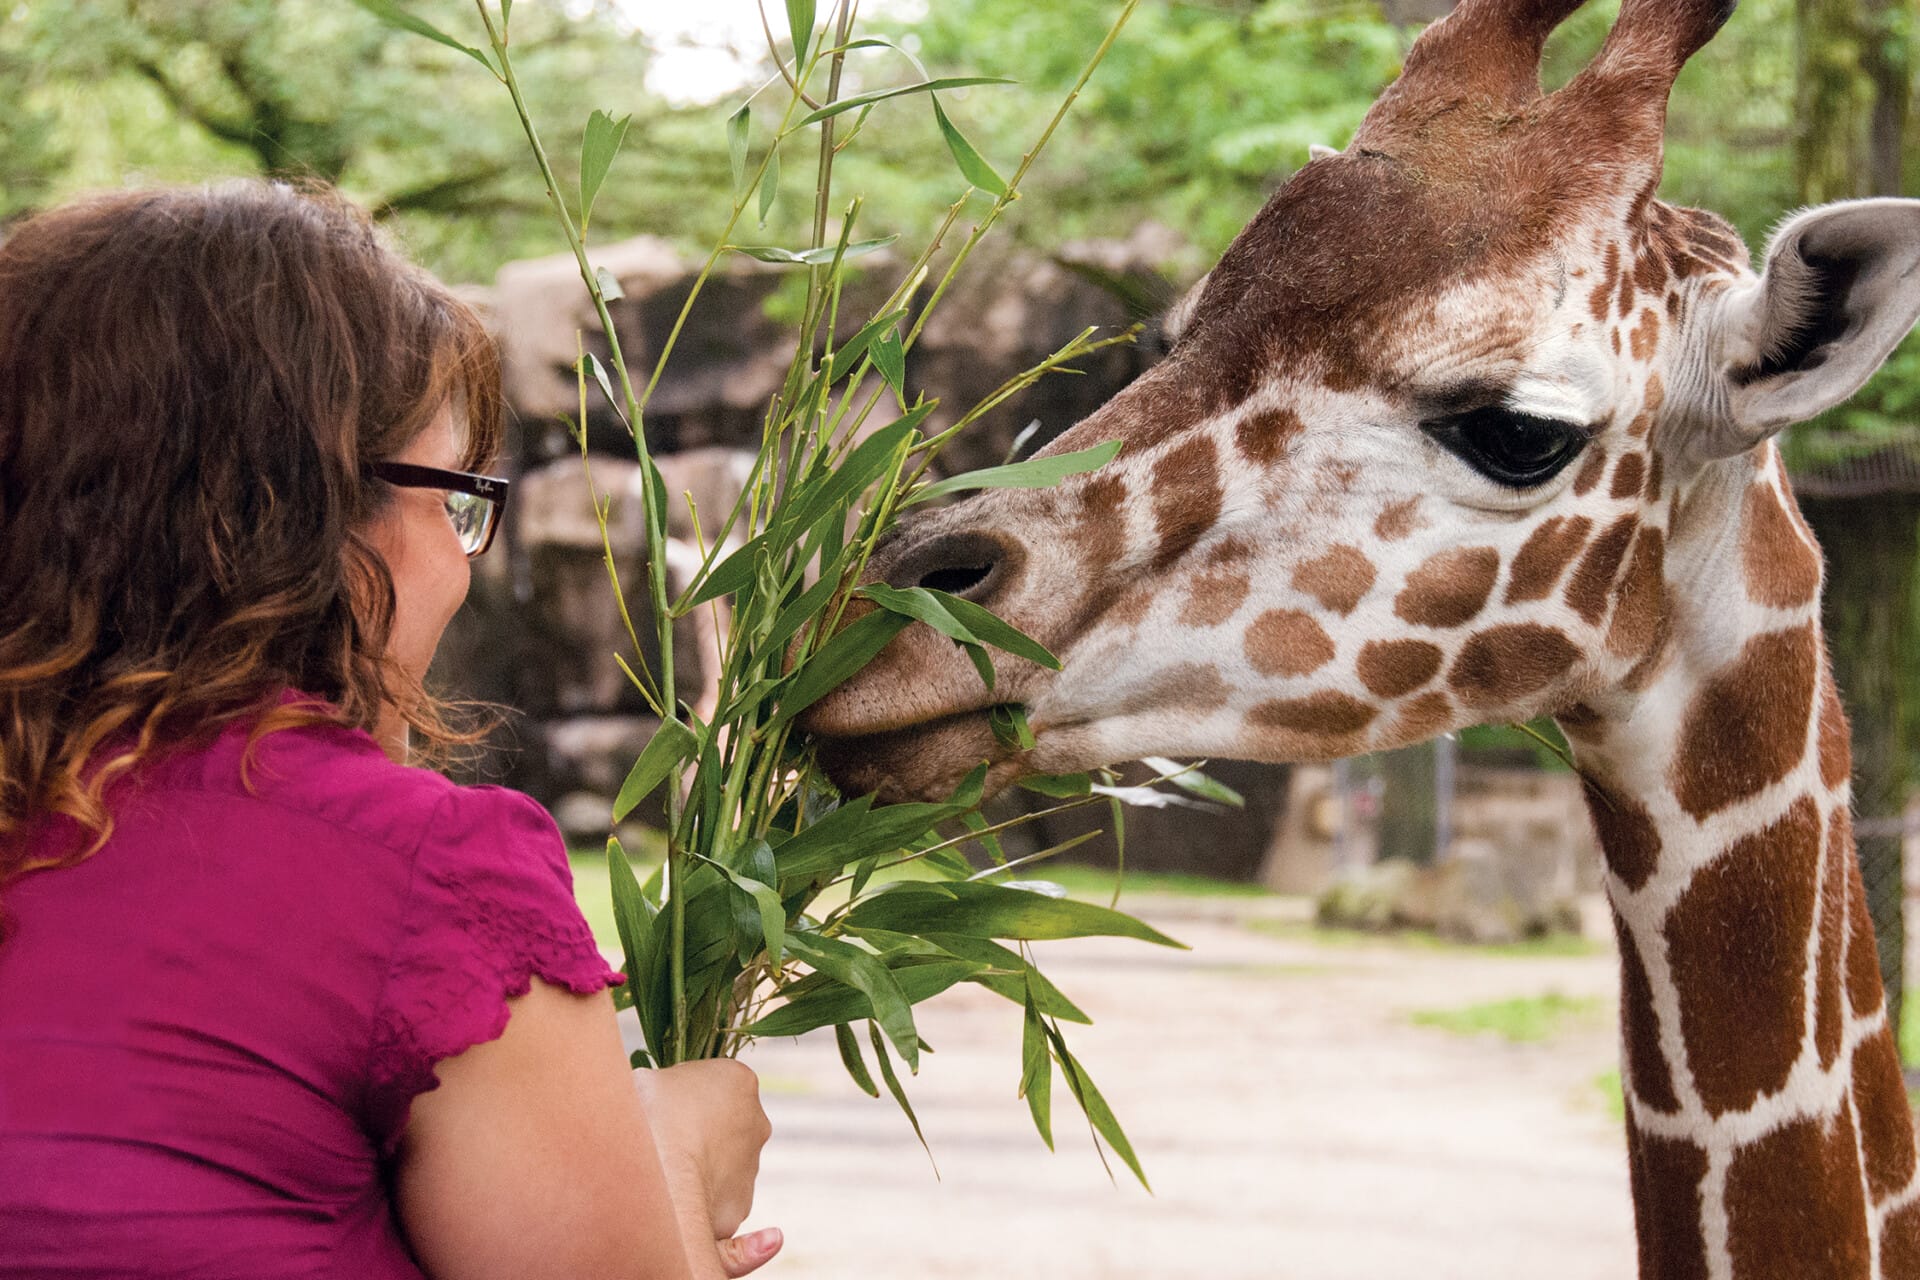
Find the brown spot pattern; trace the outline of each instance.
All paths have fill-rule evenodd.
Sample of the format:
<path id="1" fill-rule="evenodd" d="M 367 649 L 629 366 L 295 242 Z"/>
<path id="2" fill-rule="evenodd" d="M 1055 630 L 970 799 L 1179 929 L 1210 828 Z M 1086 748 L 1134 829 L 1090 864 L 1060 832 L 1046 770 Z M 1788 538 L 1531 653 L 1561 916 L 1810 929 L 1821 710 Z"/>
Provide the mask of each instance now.
<path id="1" fill-rule="evenodd" d="M 1371 724 L 1378 714 L 1376 709 L 1343 693 L 1328 691 L 1302 699 L 1265 701 L 1253 707 L 1248 714 L 1249 722 L 1258 727 L 1283 729 L 1302 734 L 1323 737 L 1343 736 L 1358 732 Z"/>
<path id="2" fill-rule="evenodd" d="M 1486 709 L 1521 701 L 1542 691 L 1567 672 L 1580 655 L 1580 650 L 1560 631 L 1532 623 L 1497 626 L 1471 636 L 1449 672 L 1449 682 L 1469 708 Z"/>
<path id="3" fill-rule="evenodd" d="M 1657 1018 L 1653 1007 L 1651 989 L 1639 951 L 1629 931 L 1615 919 L 1622 965 L 1622 1018 L 1625 1064 L 1634 1096 L 1644 1105 L 1661 1112 L 1672 1113 L 1678 1111 L 1679 1103 L 1673 1087 L 1671 1071 L 1661 1050 Z"/>
<path id="4" fill-rule="evenodd" d="M 1374 584 L 1377 572 L 1368 557 L 1356 547 L 1340 545 L 1315 558 L 1296 567 L 1291 581 L 1296 588 L 1316 598 L 1323 606 L 1344 616 L 1350 614 Z"/>
<path id="5" fill-rule="evenodd" d="M 1584 797 L 1609 869 L 1633 892 L 1642 889 L 1657 867 L 1662 841 L 1653 820 L 1643 805 L 1589 780 Z"/>
<path id="6" fill-rule="evenodd" d="M 1878 944 L 1851 835 L 1851 820 L 1848 816 L 1845 849 L 1846 873 L 1848 880 L 1848 938 L 1846 952 L 1846 985 L 1850 1006 L 1856 1016 L 1864 1017 L 1871 1014 L 1883 1004 L 1884 990 L 1879 964 Z"/>
<path id="7" fill-rule="evenodd" d="M 1812 800 L 1802 798 L 1768 829 L 1745 837 L 1696 874 L 1664 924 L 1670 969 L 1680 997 L 1681 1027 L 1688 1058 L 1702 1102 L 1713 1115 L 1748 1109 L 1760 1095 L 1780 1089 L 1799 1054 L 1804 1023 L 1803 974 L 1817 891 L 1821 822 Z"/>
<path id="8" fill-rule="evenodd" d="M 1583 496 L 1592 491 L 1599 483 L 1606 470 L 1607 456 L 1603 451 L 1590 447 L 1573 486 L 1576 496 Z"/>
<path id="9" fill-rule="evenodd" d="M 1815 1044 L 1822 1070 L 1830 1068 L 1838 1055 L 1843 1039 L 1845 1017 L 1842 988 L 1847 904 L 1846 866 L 1852 858 L 1844 810 L 1836 810 L 1829 823 L 1823 862 L 1820 903 L 1820 940 L 1817 960 Z"/>
<path id="10" fill-rule="evenodd" d="M 1623 500 L 1640 495 L 1645 476 L 1645 462 L 1643 456 L 1637 453 L 1628 453 L 1621 457 L 1616 466 L 1609 496 L 1617 500 Z"/>
<path id="11" fill-rule="evenodd" d="M 1639 1275 L 1652 1280 L 1706 1280 L 1708 1274 L 1701 1220 L 1701 1185 L 1709 1168 L 1705 1152 L 1689 1143 L 1641 1133 L 1630 1117 L 1627 1124 L 1632 1196 L 1635 1209 L 1639 1255 Z"/>
<path id="12" fill-rule="evenodd" d="M 1825 679 L 1818 731 L 1818 754 L 1822 781 L 1828 788 L 1837 788 L 1851 777 L 1850 730 L 1830 671 Z"/>
<path id="13" fill-rule="evenodd" d="M 1595 321 L 1604 323 L 1610 316 L 1615 291 L 1621 271 L 1620 251 L 1617 243 L 1608 246 L 1604 272 L 1601 282 L 1593 290 L 1589 300 L 1589 309 Z"/>
<path id="14" fill-rule="evenodd" d="M 1727 1175 L 1726 1195 L 1733 1274 L 1743 1280 L 1866 1280 L 1871 1262 L 1866 1205 L 1857 1168 L 1855 1128 L 1851 1110 L 1846 1105 L 1831 1124 L 1813 1117 L 1794 1121 L 1736 1152 Z"/>
<path id="15" fill-rule="evenodd" d="M 1651 358 L 1657 349 L 1661 328 L 1661 322 L 1656 311 L 1650 308 L 1642 311 L 1640 322 L 1630 334 L 1631 351 L 1635 359 L 1643 362 Z"/>
<path id="16" fill-rule="evenodd" d="M 1229 567 L 1204 570 L 1193 577 L 1188 586 L 1188 598 L 1180 618 L 1182 624 L 1198 627 L 1212 627 L 1221 624 L 1234 614 L 1249 594 L 1251 583 L 1246 571 Z"/>
<path id="17" fill-rule="evenodd" d="M 1374 535 L 1386 542 L 1400 541 L 1410 535 L 1417 526 L 1417 511 L 1422 499 L 1410 498 L 1392 504 L 1385 508 L 1376 520 L 1374 526 Z"/>
<path id="18" fill-rule="evenodd" d="M 1292 409 L 1283 407 L 1251 413 L 1242 419 L 1236 429 L 1236 441 L 1240 452 L 1258 466 L 1271 466 L 1277 463 L 1285 453 L 1288 443 L 1303 430 L 1303 422 Z"/>
<path id="19" fill-rule="evenodd" d="M 1686 812 L 1699 819 L 1725 808 L 1784 778 L 1803 755 L 1819 651 L 1811 626 L 1757 636 L 1747 642 L 1738 658 L 1706 682 L 1690 701 L 1685 714 L 1672 777 L 1675 795 Z"/>
<path id="20" fill-rule="evenodd" d="M 1465 624 L 1480 613 L 1492 591 L 1500 569 L 1500 554 L 1491 547 L 1451 550 L 1433 556 L 1412 573 L 1395 599 L 1395 614 L 1406 622 L 1438 628 L 1450 628 Z"/>
<path id="21" fill-rule="evenodd" d="M 1898 1053 L 1891 1028 L 1883 1028 L 1857 1048 L 1852 1065 L 1852 1091 L 1865 1141 L 1865 1162 L 1869 1190 L 1875 1202 L 1882 1201 L 1906 1187 L 1916 1172 L 1912 1116 Z"/>
<path id="22" fill-rule="evenodd" d="M 1515 558 L 1505 599 L 1508 604 L 1544 599 L 1551 593 L 1574 556 L 1578 554 L 1592 528 L 1591 521 L 1583 516 L 1568 517 L 1556 516 L 1545 521 L 1534 530 Z"/>
<path id="23" fill-rule="evenodd" d="M 1666 394 L 1663 380 L 1657 372 L 1649 376 L 1643 400 L 1643 411 L 1649 414 L 1658 414 L 1664 405 Z"/>
<path id="24" fill-rule="evenodd" d="M 1821 566 L 1818 554 L 1804 541 L 1771 486 L 1757 482 L 1748 488 L 1745 505 L 1745 527 L 1743 531 L 1743 557 L 1748 597 L 1755 602 L 1781 608 L 1800 607 L 1813 601 L 1819 593 Z"/>
<path id="25" fill-rule="evenodd" d="M 1616 655 L 1632 657 L 1648 654 L 1658 648 L 1667 615 L 1667 593 L 1664 572 L 1664 537 L 1658 529 L 1644 527 L 1638 536 L 1627 572 L 1618 591 L 1614 615 L 1608 630 L 1608 649 Z"/>
<path id="26" fill-rule="evenodd" d="M 1444 655 L 1437 646 L 1421 641 L 1373 641 L 1364 647 L 1357 663 L 1358 674 L 1368 690 L 1383 698 L 1397 698 L 1423 687 L 1438 673 Z"/>
<path id="27" fill-rule="evenodd" d="M 1611 589 L 1633 538 L 1638 519 L 1634 513 L 1628 513 L 1617 520 L 1596 538 L 1570 579 L 1566 592 L 1567 603 L 1590 624 L 1597 624 L 1604 614 Z"/>
<path id="28" fill-rule="evenodd" d="M 1332 660 L 1336 652 L 1334 643 L 1320 624 L 1309 615 L 1295 611 L 1273 610 L 1261 614 L 1248 629 L 1244 639 L 1247 656 L 1254 668 L 1264 674 L 1278 676 L 1302 676 L 1319 669 Z"/>
<path id="29" fill-rule="evenodd" d="M 1450 699 L 1443 693 L 1434 692 L 1421 695 L 1407 703 L 1394 727 L 1394 740 L 1409 743 L 1423 741 L 1445 730 L 1454 720 L 1454 709 Z"/>
<path id="30" fill-rule="evenodd" d="M 1920 1276 L 1920 1201 L 1906 1206 L 1886 1219 L 1882 1228 L 1881 1247 L 1882 1275 L 1890 1279 Z"/>
<path id="31" fill-rule="evenodd" d="M 1152 502 L 1159 543 L 1154 566 L 1162 570 L 1187 552 L 1218 521 L 1224 497 L 1216 447 L 1210 437 L 1197 436 L 1173 447 L 1157 461 L 1153 469 Z"/>

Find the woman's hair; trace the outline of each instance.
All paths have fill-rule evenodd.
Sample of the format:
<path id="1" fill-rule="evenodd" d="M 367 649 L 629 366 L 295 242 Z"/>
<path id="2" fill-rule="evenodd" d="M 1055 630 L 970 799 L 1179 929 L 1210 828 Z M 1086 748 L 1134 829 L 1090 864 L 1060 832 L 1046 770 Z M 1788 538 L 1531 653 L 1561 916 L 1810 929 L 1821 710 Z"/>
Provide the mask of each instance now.
<path id="1" fill-rule="evenodd" d="M 99 845 L 112 829 L 103 794 L 110 781 L 167 745 L 200 740 L 242 717 L 258 716 L 253 733 L 326 720 L 369 729 L 390 703 L 431 747 L 461 740 L 436 700 L 385 656 L 394 612 L 393 580 L 369 540 L 371 521 L 393 495 L 364 468 L 399 453 L 447 406 L 465 423 L 465 467 L 484 468 L 498 449 L 502 418 L 497 353 L 478 316 L 441 285 L 388 247 L 365 214 L 332 192 L 250 180 L 206 189 L 135 190 L 89 198 L 19 222 L 0 244 L 0 878 L 77 855 L 33 856 L 16 835 L 41 814 L 67 814 Z M 276 701 L 289 688 L 332 704 Z"/>

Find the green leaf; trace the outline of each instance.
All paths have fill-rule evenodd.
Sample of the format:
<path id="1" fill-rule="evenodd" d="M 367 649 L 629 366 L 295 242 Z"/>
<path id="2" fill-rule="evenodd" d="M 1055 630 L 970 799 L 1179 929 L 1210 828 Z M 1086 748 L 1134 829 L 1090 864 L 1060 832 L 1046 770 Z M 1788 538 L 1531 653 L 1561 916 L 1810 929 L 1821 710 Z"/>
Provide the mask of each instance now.
<path id="1" fill-rule="evenodd" d="M 1019 1094 L 1027 1100 L 1036 1129 L 1049 1149 L 1055 1149 L 1051 1128 L 1050 1090 L 1052 1074 L 1052 1062 L 1043 1023 L 1030 986 L 1024 990 L 1024 1023 L 1022 1053 L 1022 1072 Z"/>
<path id="2" fill-rule="evenodd" d="M 807 50 L 812 36 L 815 17 L 815 0 L 785 0 L 791 40 L 793 45 L 796 70 L 805 63 Z"/>
<path id="3" fill-rule="evenodd" d="M 838 257 L 842 260 L 860 257 L 878 251 L 898 239 L 898 234 L 847 244 L 843 253 L 837 244 L 800 251 L 789 250 L 775 246 L 757 245 L 729 245 L 733 251 L 757 260 L 774 264 L 816 266 L 831 263 Z"/>
<path id="4" fill-rule="evenodd" d="M 743 1034 L 765 1038 L 797 1036 L 823 1027 L 873 1017 L 872 1001 L 859 991 L 836 982 L 807 990 L 743 1029 Z M 904 965 L 892 970 L 893 976 L 909 1002 L 916 1005 L 979 973 L 983 965 L 956 960 Z"/>
<path id="5" fill-rule="evenodd" d="M 1152 1191 L 1141 1165 L 1116 1117 L 1083 1067 L 1068 1051 L 1064 1039 L 1056 1031 L 1049 1029 L 1054 1048 L 1059 1057 L 1065 1079 L 1079 1104 L 1096 1131 L 1123 1160 L 1145 1189 Z"/>
<path id="6" fill-rule="evenodd" d="M 747 178 L 747 163 L 751 114 L 749 102 L 728 118 L 727 125 L 728 146 L 734 191 L 737 196 L 745 190 Z"/>
<path id="7" fill-rule="evenodd" d="M 913 1070 L 917 1071 L 919 1043 L 908 998 L 894 975 L 876 956 L 850 943 L 815 933 L 795 931 L 787 940 L 792 954 L 818 971 L 865 996 L 872 1006 L 873 1016 Z"/>
<path id="8" fill-rule="evenodd" d="M 596 267 L 593 273 L 603 301 L 612 301 L 624 297 L 624 290 L 614 275 L 606 267 Z"/>
<path id="9" fill-rule="evenodd" d="M 873 809 L 871 796 L 863 796 L 837 809 L 773 849 L 783 885 L 836 872 L 873 854 L 900 850 L 970 806 L 954 803 L 896 804 Z"/>
<path id="10" fill-rule="evenodd" d="M 911 621 L 906 617 L 883 610 L 876 610 L 839 631 L 799 670 L 780 698 L 774 725 L 789 721 L 865 667 Z"/>
<path id="11" fill-rule="evenodd" d="M 989 726 L 997 742 L 1007 750 L 1021 752 L 1030 751 L 1036 746 L 1036 739 L 1029 725 L 1025 708 L 1016 704 L 998 704 L 989 710 Z"/>
<path id="12" fill-rule="evenodd" d="M 937 122 L 949 149 L 960 171 L 970 184 L 995 196 L 1006 196 L 1007 189 L 1005 181 L 964 136 L 945 113 L 936 94 L 930 94 Z"/>
<path id="13" fill-rule="evenodd" d="M 1041 1012 L 1050 1017 L 1090 1026 L 1092 1020 L 1047 978 L 1017 953 L 991 940 L 935 931 L 921 936 L 922 941 L 958 958 L 984 966 L 983 971 L 967 979 L 1017 1004 L 1023 1001 L 1028 990 L 1033 992 Z"/>
<path id="14" fill-rule="evenodd" d="M 490 58 L 479 49 L 462 43 L 420 18 L 403 9 L 391 0 L 354 0 L 361 7 L 390 25 L 421 35 L 442 45 L 465 53 L 476 60 L 497 78 L 499 73 Z"/>
<path id="15" fill-rule="evenodd" d="M 1090 775 L 1083 773 L 1063 775 L 1032 775 L 1019 780 L 1018 785 L 1022 788 L 1047 797 L 1058 799 L 1071 799 L 1085 797 L 1091 794 L 1092 781 Z"/>
<path id="16" fill-rule="evenodd" d="M 871 484 L 881 479 L 894 464 L 896 456 L 934 407 L 934 403 L 919 405 L 894 422 L 880 428 L 856 445 L 832 471 L 808 481 L 789 497 L 776 514 L 775 525 L 768 536 L 778 536 L 782 547 L 802 530 L 814 527 L 838 508 L 843 513 Z"/>
<path id="17" fill-rule="evenodd" d="M 735 889 L 748 897 L 756 913 L 760 941 L 767 954 L 769 962 L 776 966 L 780 964 L 783 953 L 786 933 L 786 910 L 778 893 L 768 883 L 743 873 L 729 870 L 725 872 Z"/>
<path id="18" fill-rule="evenodd" d="M 870 1037 L 883 1078 L 889 1091 L 909 1121 L 919 1141 L 932 1162 L 932 1153 L 906 1095 L 893 1069 L 878 1027 L 870 1024 Z M 938 1178 L 937 1163 L 934 1170 Z"/>
<path id="19" fill-rule="evenodd" d="M 884 609 L 924 622 L 938 632 L 964 644 L 979 645 L 983 641 L 954 616 L 940 596 L 925 588 L 895 588 L 881 584 L 869 584 L 858 589 L 856 594 L 872 600 Z"/>
<path id="20" fill-rule="evenodd" d="M 1148 757 L 1141 761 L 1161 775 L 1161 780 L 1199 797 L 1233 808 L 1244 808 L 1245 800 L 1241 794 L 1201 772 L 1198 766 L 1187 766 L 1160 757 Z"/>
<path id="21" fill-rule="evenodd" d="M 915 491 L 902 503 L 903 507 L 926 502 L 952 493 L 1001 488 L 1027 489 L 1051 487 L 1069 476 L 1095 471 L 1111 462 L 1121 452 L 1123 441 L 1113 440 L 1085 450 L 1038 457 L 1021 462 L 977 470 L 935 482 Z"/>
<path id="22" fill-rule="evenodd" d="M 719 597 L 737 593 L 752 583 L 757 574 L 759 559 L 769 551 L 770 536 L 762 533 L 743 544 L 719 563 L 701 583 L 699 588 L 689 599 L 688 608 L 699 605 Z"/>
<path id="23" fill-rule="evenodd" d="M 822 576 L 810 587 L 786 605 L 776 617 L 773 625 L 763 643 L 766 650 L 782 649 L 793 636 L 824 609 L 840 584 L 838 573 L 823 572 Z"/>
<path id="24" fill-rule="evenodd" d="M 672 770 L 693 754 L 698 745 L 698 738 L 692 729 L 678 720 L 665 720 L 634 763 L 620 789 L 613 807 L 613 821 L 621 822 L 670 775 Z"/>
<path id="25" fill-rule="evenodd" d="M 906 309 L 899 309 L 876 318 L 864 326 L 845 344 L 834 352 L 825 375 L 829 385 L 836 383 L 850 373 L 875 339 L 894 329 L 907 314 Z"/>
<path id="26" fill-rule="evenodd" d="M 953 933 L 982 937 L 1036 941 L 1095 936 L 1130 937 L 1183 950 L 1185 946 L 1132 916 L 1091 904 L 981 882 L 910 882 L 891 886 L 854 905 L 845 918 L 848 926 L 882 928 L 912 934 Z"/>
<path id="27" fill-rule="evenodd" d="M 847 1023 L 835 1024 L 836 1040 L 843 1064 L 849 1075 L 857 1086 L 870 1097 L 879 1098 L 879 1091 L 866 1067 L 861 1049 L 851 1027 Z"/>
<path id="28" fill-rule="evenodd" d="M 780 164 L 776 142 L 768 157 L 760 188 L 758 202 L 758 215 L 759 225 L 764 228 L 777 195 L 780 175 Z"/>
<path id="29" fill-rule="evenodd" d="M 613 383 L 604 365 L 590 352 L 582 357 L 587 372 L 591 375 L 606 397 L 608 402 L 618 412 L 622 404 L 622 398 L 615 392 Z"/>
<path id="30" fill-rule="evenodd" d="M 655 948 L 654 925 L 658 912 L 638 882 L 623 848 L 618 839 L 610 838 L 606 847 L 616 927 L 622 946 L 627 989 L 635 1008 L 644 1013 L 647 1007 L 647 989 L 651 977 L 649 966 Z M 655 1058 L 660 1055 L 659 1027 L 643 1016 L 641 1020 L 643 1033 Z"/>
<path id="31" fill-rule="evenodd" d="M 884 100 L 910 94 L 977 85 L 1015 83 L 1005 77 L 952 77 L 928 80 L 905 86 L 871 92 L 835 101 L 816 110 L 801 119 L 796 127 L 810 125 L 851 110 Z"/>
<path id="32" fill-rule="evenodd" d="M 870 348 L 870 354 L 875 367 L 895 394 L 898 401 L 903 404 L 905 399 L 905 358 L 903 341 L 898 333 L 888 333 L 874 340 Z"/>
<path id="33" fill-rule="evenodd" d="M 1050 651 L 979 604 L 944 592 L 932 591 L 952 616 L 965 626 L 979 641 L 1035 663 L 1050 670 L 1060 671 L 1061 663 Z"/>
<path id="34" fill-rule="evenodd" d="M 583 137 L 580 167 L 580 230 L 584 234 L 589 224 L 594 203 L 631 123 L 631 115 L 615 120 L 604 111 L 596 109 L 591 114 Z"/>

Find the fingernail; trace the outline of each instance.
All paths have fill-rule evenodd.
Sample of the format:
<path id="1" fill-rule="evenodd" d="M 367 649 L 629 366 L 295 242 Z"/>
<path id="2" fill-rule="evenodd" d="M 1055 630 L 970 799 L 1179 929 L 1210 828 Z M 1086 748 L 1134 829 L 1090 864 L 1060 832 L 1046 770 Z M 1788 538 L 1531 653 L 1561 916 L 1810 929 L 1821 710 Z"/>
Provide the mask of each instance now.
<path id="1" fill-rule="evenodd" d="M 783 1233 L 778 1227 L 767 1227 L 751 1233 L 743 1242 L 754 1257 L 761 1259 L 771 1258 L 783 1245 Z"/>

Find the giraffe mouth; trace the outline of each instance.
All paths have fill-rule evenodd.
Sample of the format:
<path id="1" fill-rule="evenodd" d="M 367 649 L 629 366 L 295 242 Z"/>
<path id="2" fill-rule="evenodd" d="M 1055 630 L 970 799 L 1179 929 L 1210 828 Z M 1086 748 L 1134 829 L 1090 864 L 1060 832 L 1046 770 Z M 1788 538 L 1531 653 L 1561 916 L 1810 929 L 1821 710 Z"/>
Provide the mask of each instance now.
<path id="1" fill-rule="evenodd" d="M 878 732 L 845 736 L 815 736 L 816 758 L 835 786 L 846 796 L 875 794 L 880 803 L 946 800 L 969 773 L 984 762 L 988 767 L 986 794 L 991 796 L 1033 770 L 1025 760 L 1027 753 L 1001 742 L 991 724 L 992 707 L 984 707 Z"/>

